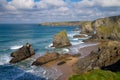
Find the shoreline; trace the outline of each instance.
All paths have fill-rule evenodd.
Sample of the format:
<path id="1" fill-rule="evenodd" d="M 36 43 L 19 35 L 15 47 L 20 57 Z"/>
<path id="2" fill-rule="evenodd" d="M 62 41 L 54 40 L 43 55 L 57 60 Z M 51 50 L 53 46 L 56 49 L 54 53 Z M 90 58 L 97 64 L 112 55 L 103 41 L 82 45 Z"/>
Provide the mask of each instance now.
<path id="1" fill-rule="evenodd" d="M 98 44 L 93 44 L 95 45 L 90 45 L 83 47 L 79 48 L 79 51 L 81 55 L 80 57 L 68 57 L 65 59 L 61 60 L 57 61 L 59 60 L 56 61 L 56 60 L 43 65 L 42 67 L 51 68 L 55 68 L 62 73 L 56 80 L 68 80 L 70 76 L 77 74 L 72 70 L 72 67 L 79 59 L 84 57 L 90 54 L 91 51 L 96 50 L 97 50 L 98 46 Z M 60 61 L 64 61 L 67 62 L 61 65 L 57 65 L 58 62 L 62 62 Z"/>

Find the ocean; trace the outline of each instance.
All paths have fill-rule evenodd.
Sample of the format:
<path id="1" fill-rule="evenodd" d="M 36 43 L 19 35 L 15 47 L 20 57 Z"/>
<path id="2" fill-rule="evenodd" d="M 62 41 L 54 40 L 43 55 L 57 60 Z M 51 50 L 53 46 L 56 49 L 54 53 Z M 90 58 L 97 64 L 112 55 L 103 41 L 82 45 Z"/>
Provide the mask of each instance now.
<path id="1" fill-rule="evenodd" d="M 74 35 L 80 33 L 80 31 L 73 31 L 77 28 L 79 28 L 77 25 L 76 27 L 70 26 L 59 26 L 55 27 L 49 26 L 41 26 L 37 24 L 0 24 L 0 80 L 52 80 L 60 76 L 62 73 L 54 68 L 53 69 L 49 69 L 41 67 L 31 66 L 31 63 L 38 57 L 44 54 L 49 51 L 56 51 L 60 53 L 65 53 L 70 52 L 74 54 L 75 53 L 77 53 L 78 49 L 74 47 L 72 47 L 78 45 L 82 46 L 85 46 L 82 41 L 85 38 L 79 38 L 81 39 L 75 38 L 73 38 Z M 11 60 L 10 54 L 15 51 L 27 43 L 30 43 L 33 47 L 35 51 L 36 55 L 33 57 L 25 60 L 19 63 L 13 65 L 9 64 L 10 58 Z M 66 30 L 69 38 L 73 46 L 69 47 L 56 49 L 52 47 L 51 47 L 54 35 L 61 31 L 62 30 Z M 81 45 L 79 44 L 83 44 Z M 74 52 L 73 50 L 74 48 Z"/>

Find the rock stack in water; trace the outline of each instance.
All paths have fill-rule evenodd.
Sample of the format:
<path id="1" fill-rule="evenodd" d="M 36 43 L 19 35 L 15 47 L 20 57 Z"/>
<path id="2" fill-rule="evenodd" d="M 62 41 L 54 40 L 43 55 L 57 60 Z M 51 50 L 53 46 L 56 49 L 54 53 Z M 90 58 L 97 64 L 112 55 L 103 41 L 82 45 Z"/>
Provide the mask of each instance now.
<path id="1" fill-rule="evenodd" d="M 71 44 L 67 35 L 66 31 L 64 30 L 60 32 L 54 36 L 53 47 L 59 48 L 64 47 L 71 46 Z"/>
<path id="2" fill-rule="evenodd" d="M 34 50 L 30 44 L 29 43 L 25 43 L 27 44 L 25 45 L 16 51 L 12 53 L 11 52 L 11 57 L 13 57 L 10 61 L 10 63 L 16 63 L 25 59 L 29 57 L 30 57 L 35 54 Z"/>

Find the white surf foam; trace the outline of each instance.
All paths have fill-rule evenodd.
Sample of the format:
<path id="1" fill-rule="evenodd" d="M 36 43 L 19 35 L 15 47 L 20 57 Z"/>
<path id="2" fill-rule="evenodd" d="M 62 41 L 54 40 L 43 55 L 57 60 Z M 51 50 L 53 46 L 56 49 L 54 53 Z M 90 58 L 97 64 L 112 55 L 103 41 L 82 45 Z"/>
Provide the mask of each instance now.
<path id="1" fill-rule="evenodd" d="M 68 34 L 68 37 L 73 38 L 74 34 L 75 35 L 77 34 L 74 32 L 72 32 Z"/>
<path id="2" fill-rule="evenodd" d="M 72 45 L 76 45 L 84 43 L 85 42 L 79 41 L 77 42 L 71 42 Z"/>
<path id="3" fill-rule="evenodd" d="M 44 48 L 48 49 L 54 49 L 56 47 L 52 47 L 53 45 L 53 43 L 50 44 Z"/>
<path id="4" fill-rule="evenodd" d="M 25 69 L 25 71 L 33 74 L 39 76 L 41 76 L 47 79 L 47 80 L 51 79 L 49 80 L 55 80 L 59 77 L 60 77 L 62 73 L 60 72 L 62 71 L 56 70 L 58 68 L 53 67 L 55 68 L 49 68 L 51 69 L 47 68 L 43 67 L 45 68 L 41 67 L 36 66 L 38 67 L 35 66 L 31 66 L 31 68 L 30 66 L 28 70 L 28 67 L 26 71 Z"/>
<path id="5" fill-rule="evenodd" d="M 0 65 L 6 64 L 9 63 L 9 62 L 11 58 L 6 54 L 7 55 L 3 55 L 1 56 L 0 54 Z"/>
<path id="6" fill-rule="evenodd" d="M 53 43 L 52 43 L 48 45 L 48 47 L 52 47 L 53 45 Z"/>
<path id="7" fill-rule="evenodd" d="M 12 50 L 21 48 L 23 45 L 14 45 L 16 46 L 11 46 L 10 49 L 12 49 Z"/>
<path id="8" fill-rule="evenodd" d="M 63 53 L 68 53 L 69 51 L 69 49 L 65 48 L 63 49 L 62 50 Z"/>
<path id="9" fill-rule="evenodd" d="M 67 48 L 57 48 L 59 49 L 55 49 L 54 51 L 59 53 L 62 54 L 68 53 L 70 50 Z"/>
<path id="10" fill-rule="evenodd" d="M 76 40 L 80 40 L 77 38 L 73 38 L 73 40 L 78 41 Z"/>

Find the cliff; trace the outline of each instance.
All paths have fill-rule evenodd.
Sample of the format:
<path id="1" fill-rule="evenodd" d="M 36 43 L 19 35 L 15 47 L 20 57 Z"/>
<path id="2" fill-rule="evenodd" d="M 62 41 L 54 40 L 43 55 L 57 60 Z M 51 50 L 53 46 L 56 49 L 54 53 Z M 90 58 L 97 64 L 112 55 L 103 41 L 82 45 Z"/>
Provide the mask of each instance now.
<path id="1" fill-rule="evenodd" d="M 79 21 L 74 21 L 70 22 L 48 22 L 42 23 L 39 25 L 46 26 L 78 26 L 82 23 Z"/>
<path id="2" fill-rule="evenodd" d="M 104 32 L 103 30 L 103 34 L 105 31 L 105 33 L 110 33 L 109 30 L 112 29 L 111 27 L 117 28 L 115 27 L 120 27 L 120 14 L 119 16 L 115 16 L 103 18 L 100 18 L 96 20 L 87 22 L 83 22 L 81 25 L 81 33 L 92 34 L 94 34 L 96 31 L 98 35 L 99 34 L 98 36 L 102 33 L 99 33 L 99 31 L 101 27 L 102 29 L 106 27 L 110 27 L 108 28 L 106 28 Z M 109 32 L 107 32 L 107 31 L 108 31 Z M 114 33 L 114 32 L 113 31 L 113 33 Z M 105 34 L 105 36 L 106 36 L 106 35 Z"/>
<path id="3" fill-rule="evenodd" d="M 96 20 L 92 21 L 80 21 L 66 22 L 54 22 L 42 23 L 39 25 L 48 26 L 80 26 L 81 30 L 82 35 L 83 34 L 94 35 L 96 32 L 95 38 L 104 39 L 114 39 L 112 38 L 116 39 L 120 39 L 119 33 L 120 31 L 119 32 L 120 24 L 120 15 L 116 16 L 108 17 L 104 18 L 100 18 Z"/>

